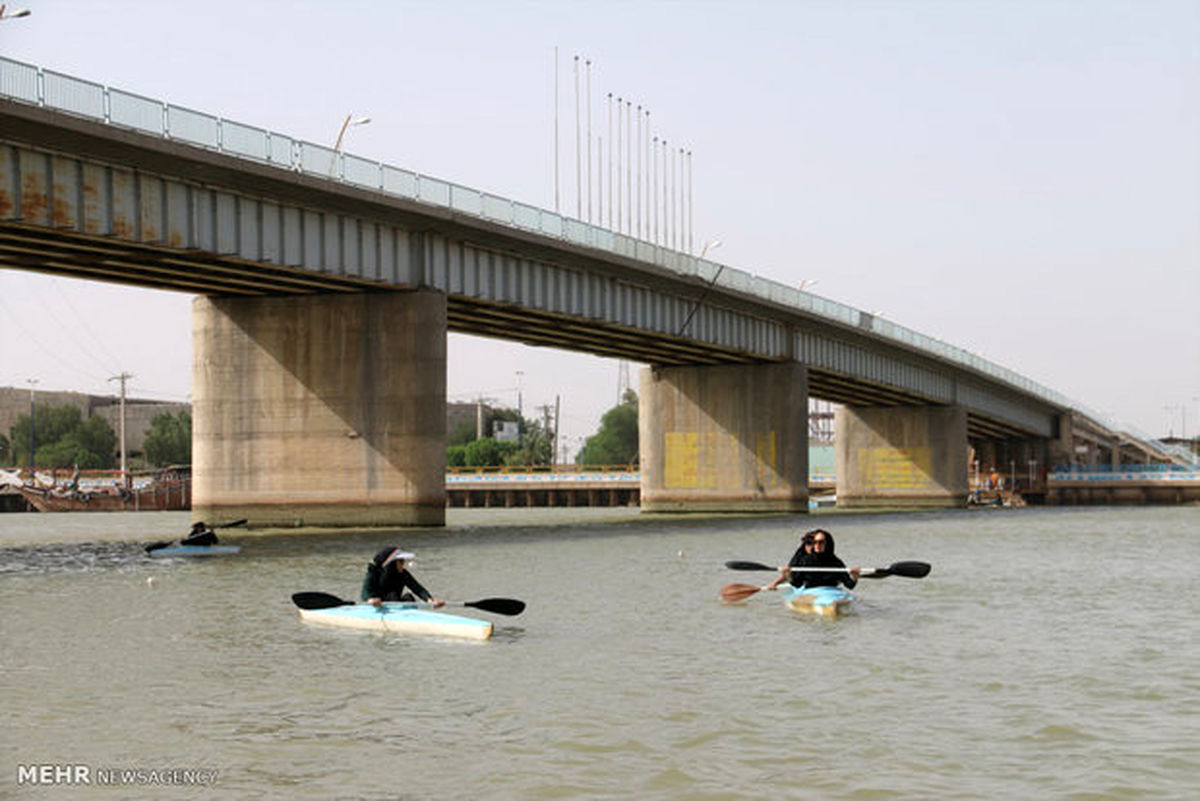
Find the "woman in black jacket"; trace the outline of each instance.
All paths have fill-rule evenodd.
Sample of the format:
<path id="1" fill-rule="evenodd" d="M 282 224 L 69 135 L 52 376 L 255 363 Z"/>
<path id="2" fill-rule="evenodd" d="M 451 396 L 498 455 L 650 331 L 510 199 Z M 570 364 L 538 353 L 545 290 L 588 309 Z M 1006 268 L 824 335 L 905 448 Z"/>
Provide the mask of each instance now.
<path id="1" fill-rule="evenodd" d="M 835 587 L 839 584 L 844 584 L 847 589 L 852 589 L 856 584 L 861 571 L 860 566 L 854 566 L 843 572 L 831 571 L 792 571 L 791 580 L 792 586 L 817 587 L 824 586 Z M 835 555 L 835 544 L 831 533 L 818 529 L 813 531 L 813 550 L 811 559 L 803 566 L 807 567 L 838 568 L 846 569 L 845 563 Z"/>
<path id="2" fill-rule="evenodd" d="M 405 601 L 410 602 L 415 600 L 414 595 L 438 608 L 444 605 L 444 601 L 434 598 L 406 569 L 407 562 L 413 559 L 413 554 L 394 546 L 388 546 L 377 553 L 367 568 L 362 587 L 361 596 L 363 601 L 374 606 L 380 606 L 385 602 Z M 411 590 L 411 594 L 405 590 Z"/>
<path id="3" fill-rule="evenodd" d="M 788 564 L 781 568 L 781 574 L 767 588 L 772 590 L 785 581 L 796 587 L 836 586 L 843 583 L 849 590 L 855 586 L 861 571 L 860 567 L 855 566 L 842 572 L 828 570 L 814 571 L 792 570 L 796 567 L 845 568 L 844 562 L 834 554 L 835 545 L 832 535 L 823 529 L 816 529 L 805 533 L 801 544 Z"/>

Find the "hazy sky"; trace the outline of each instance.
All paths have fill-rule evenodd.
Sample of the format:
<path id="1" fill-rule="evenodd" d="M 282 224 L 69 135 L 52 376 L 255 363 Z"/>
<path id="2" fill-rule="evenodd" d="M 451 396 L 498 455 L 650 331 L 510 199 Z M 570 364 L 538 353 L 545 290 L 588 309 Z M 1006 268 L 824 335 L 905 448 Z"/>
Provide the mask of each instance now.
<path id="1" fill-rule="evenodd" d="M 972 351 L 1152 435 L 1200 431 L 1200 3 L 1195 0 L 943 0 L 738 2 L 397 2 L 24 0 L 32 16 L 0 22 L 0 55 L 330 146 L 348 112 L 373 120 L 347 131 L 344 150 L 547 208 L 554 208 L 554 47 L 558 47 L 561 204 L 575 209 L 574 54 L 592 59 L 592 135 L 604 135 L 608 92 L 649 108 L 655 133 L 693 152 L 694 248 L 719 239 L 715 260 L 855 306 Z M 184 400 L 191 391 L 189 296 L 1 271 L 0 276 L 0 385 L 113 392 L 110 376 L 130 371 L 133 394 Z M 564 434 L 573 449 L 617 398 L 617 361 L 452 335 L 447 390 L 452 401 L 483 396 L 515 406 L 519 372 L 526 415 L 561 396 Z"/>

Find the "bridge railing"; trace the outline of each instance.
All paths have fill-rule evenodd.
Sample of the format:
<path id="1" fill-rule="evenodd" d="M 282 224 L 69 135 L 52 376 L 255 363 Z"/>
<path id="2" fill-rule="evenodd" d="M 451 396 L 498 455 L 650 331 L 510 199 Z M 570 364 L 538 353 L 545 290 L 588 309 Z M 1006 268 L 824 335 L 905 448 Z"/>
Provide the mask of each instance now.
<path id="1" fill-rule="evenodd" d="M 14 99 L 265 164 L 443 208 L 649 263 L 730 291 L 743 293 L 860 329 L 979 372 L 1038 397 L 1056 407 L 1076 409 L 1114 429 L 1128 431 L 1107 418 L 1026 377 L 965 350 L 849 306 L 798 289 L 668 247 L 488 193 L 273 132 L 116 89 L 18 61 L 0 57 L 0 95 Z M 1130 431 L 1145 440 L 1151 439 L 1137 431 Z"/>

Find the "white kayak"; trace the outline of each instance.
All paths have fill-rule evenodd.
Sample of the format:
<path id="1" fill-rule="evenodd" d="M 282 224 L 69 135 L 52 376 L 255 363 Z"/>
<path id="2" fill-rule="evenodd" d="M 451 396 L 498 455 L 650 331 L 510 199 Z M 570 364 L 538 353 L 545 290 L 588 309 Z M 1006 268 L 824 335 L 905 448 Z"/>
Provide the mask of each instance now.
<path id="1" fill-rule="evenodd" d="M 299 609 L 301 620 L 316 624 L 383 632 L 465 638 L 483 640 L 490 638 L 493 632 L 493 624 L 488 621 L 435 611 L 414 603 L 384 603 L 382 608 L 367 604 L 344 605 L 321 609 Z"/>

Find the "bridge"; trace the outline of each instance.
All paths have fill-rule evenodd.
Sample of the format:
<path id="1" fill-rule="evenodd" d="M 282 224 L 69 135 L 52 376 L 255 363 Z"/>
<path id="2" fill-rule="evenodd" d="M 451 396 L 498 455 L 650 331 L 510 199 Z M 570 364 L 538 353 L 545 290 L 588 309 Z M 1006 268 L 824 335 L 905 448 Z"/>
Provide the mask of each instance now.
<path id="1" fill-rule="evenodd" d="M 258 525 L 436 525 L 444 522 L 446 332 L 455 331 L 632 360 L 652 365 L 640 374 L 641 505 L 652 510 L 802 511 L 808 508 L 807 406 L 810 396 L 841 404 L 836 419 L 839 505 L 959 505 L 967 498 L 969 451 L 986 464 L 1147 462 L 1170 459 L 1156 444 L 1120 431 L 1065 397 L 1006 368 L 865 312 L 706 260 L 531 206 L 279 134 L 16 61 L 0 59 L 0 264 L 13 268 L 193 293 L 193 510 L 206 520 L 246 517 Z"/>

